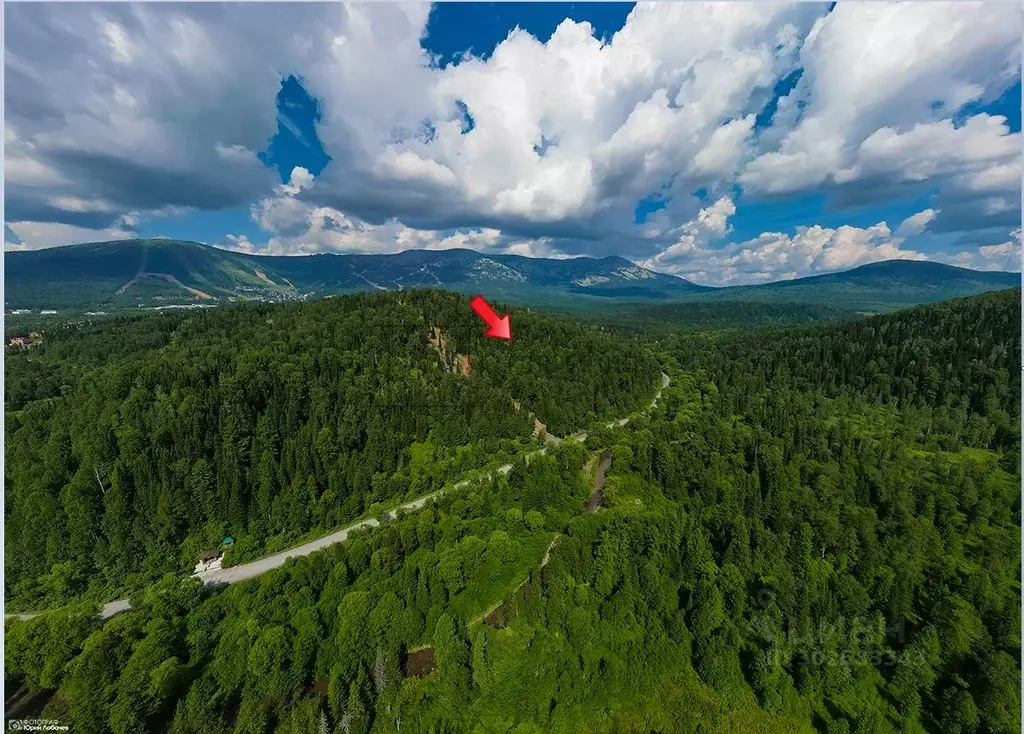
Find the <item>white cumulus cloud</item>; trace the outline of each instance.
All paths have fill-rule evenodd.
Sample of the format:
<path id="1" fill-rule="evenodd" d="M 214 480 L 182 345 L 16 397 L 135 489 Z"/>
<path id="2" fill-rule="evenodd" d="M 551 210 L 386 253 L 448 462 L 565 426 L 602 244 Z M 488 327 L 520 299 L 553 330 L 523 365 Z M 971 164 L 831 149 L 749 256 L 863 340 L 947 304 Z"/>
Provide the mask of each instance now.
<path id="1" fill-rule="evenodd" d="M 917 235 L 924 231 L 928 224 L 934 220 L 940 211 L 930 208 L 928 208 L 912 215 L 903 220 L 897 228 L 897 234 L 904 238 Z"/>
<path id="2" fill-rule="evenodd" d="M 1020 80 L 1021 7 L 1002 3 L 850 3 L 781 3 L 640 3 L 619 31 L 599 40 L 589 24 L 566 19 L 544 43 L 523 30 L 514 30 L 485 58 L 467 56 L 440 69 L 423 48 L 430 4 L 17 4 L 6 10 L 5 206 L 14 232 L 32 247 L 102 238 L 176 211 L 248 209 L 267 238 L 210 236 L 225 246 L 269 252 L 391 252 L 408 247 L 462 246 L 545 255 L 619 254 L 711 282 L 750 281 L 855 265 L 876 258 L 921 256 L 902 242 L 943 232 L 1007 232 L 1020 224 L 1021 137 L 1003 116 L 977 111 Z M 741 243 L 721 244 L 748 202 L 779 202 L 811 193 L 823 195 L 828 206 L 849 209 L 926 198 L 926 208 L 895 226 L 782 229 Z M 318 176 L 297 167 L 283 186 L 259 157 L 279 125 L 296 126 L 274 103 L 283 76 L 295 74 L 319 104 L 316 132 L 331 162 Z M 637 223 L 635 207 L 655 193 L 664 207 Z M 798 74 L 799 82 L 772 103 L 777 84 Z"/>
<path id="3" fill-rule="evenodd" d="M 959 266 L 982 270 L 997 270 L 1017 272 L 1022 271 L 1021 229 L 1018 227 L 1011 232 L 1010 239 L 1001 244 L 982 246 L 972 251 L 963 251 L 950 258 L 950 262 Z"/>
<path id="4" fill-rule="evenodd" d="M 819 226 L 797 227 L 794 233 L 766 232 L 750 240 L 722 244 L 718 242 L 729 230 L 727 219 L 736 211 L 731 199 L 722 198 L 700 212 L 695 219 L 683 225 L 677 242 L 657 255 L 643 262 L 644 266 L 707 284 L 747 284 L 802 276 L 850 268 L 866 263 L 891 259 L 927 259 L 918 251 L 900 248 L 906 235 L 893 234 L 885 221 L 863 229 L 845 225 L 833 229 Z M 907 219 L 901 227 L 916 217 L 918 222 L 927 218 L 923 212 Z"/>

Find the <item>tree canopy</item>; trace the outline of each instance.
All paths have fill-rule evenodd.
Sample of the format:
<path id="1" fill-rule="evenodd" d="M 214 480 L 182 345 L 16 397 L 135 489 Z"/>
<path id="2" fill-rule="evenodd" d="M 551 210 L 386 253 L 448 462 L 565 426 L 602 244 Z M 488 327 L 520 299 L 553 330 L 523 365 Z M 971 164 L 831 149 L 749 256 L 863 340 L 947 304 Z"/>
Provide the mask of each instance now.
<path id="1" fill-rule="evenodd" d="M 564 338 L 629 356 L 615 391 L 585 367 L 558 366 L 558 349 L 502 353 L 497 345 L 471 345 L 480 392 L 462 406 L 488 405 L 489 388 L 510 390 L 517 365 L 529 376 L 534 354 L 554 358 L 557 370 L 606 387 L 609 410 L 648 402 L 659 362 L 672 378 L 653 410 L 549 448 L 545 455 L 521 453 L 508 474 L 494 473 L 448 490 L 435 502 L 244 583 L 211 590 L 171 572 L 135 595 L 131 612 L 100 623 L 86 604 L 7 624 L 7 680 L 53 694 L 45 711 L 86 731 L 252 732 L 531 731 L 903 731 L 1020 732 L 1020 290 L 833 325 L 643 340 L 563 324 Z M 427 487 L 448 445 L 430 433 L 380 448 L 381 475 Z M 334 303 L 203 316 L 204 328 L 179 322 L 162 353 L 206 354 L 192 343 L 225 317 L 239 335 L 283 314 L 333 313 Z M 65 514 L 82 458 L 79 424 L 65 419 L 64 436 L 31 448 L 65 468 L 51 506 Z M 289 425 L 286 388 L 279 408 L 250 414 L 240 407 L 231 446 L 251 457 L 257 437 Z M 446 371 L 429 351 L 420 362 L 386 373 L 396 378 L 414 368 L 457 398 L 473 381 Z M 272 380 L 256 371 L 246 373 L 242 397 L 217 406 L 259 406 Z M 208 487 L 223 488 L 224 435 L 209 436 Z M 613 452 L 599 511 L 587 512 L 599 456 L 607 448 Z M 501 411 L 521 433 L 502 434 L 496 406 L 490 440 L 523 439 L 531 428 L 507 405 Z M 79 560 L 72 542 L 45 576 L 74 579 Z M 523 411 L 537 409 L 555 387 L 547 383 L 520 394 Z M 36 457 L 19 466 L 39 484 L 58 479 Z M 349 306 L 400 308 L 401 297 L 355 297 Z M 315 517 L 319 485 L 286 509 Z M 569 397 L 586 415 L 602 415 L 596 396 Z M 71 416 L 83 387 L 50 401 Z M 382 376 L 366 404 L 372 408 L 391 383 Z M 489 378 L 488 358 L 502 365 L 507 382 Z M 103 368 L 83 371 L 81 380 L 102 382 Z M 290 476 L 266 494 L 276 498 L 295 482 Z M 118 417 L 138 384 L 136 375 L 118 407 Z M 296 408 L 298 434 L 312 415 Z M 522 318 L 527 333 L 548 316 Z M 147 440 L 159 434 L 156 422 L 145 424 Z M 560 431 L 584 424 L 565 417 Z M 160 416 L 154 398 L 144 415 Z M 610 352 L 604 369 L 620 364 Z"/>

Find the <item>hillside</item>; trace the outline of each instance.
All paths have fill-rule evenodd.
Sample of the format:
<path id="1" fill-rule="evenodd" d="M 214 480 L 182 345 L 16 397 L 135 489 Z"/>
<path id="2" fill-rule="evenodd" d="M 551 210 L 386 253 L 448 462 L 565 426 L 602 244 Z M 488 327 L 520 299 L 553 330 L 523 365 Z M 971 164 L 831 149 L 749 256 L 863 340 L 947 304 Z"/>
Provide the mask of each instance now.
<path id="1" fill-rule="evenodd" d="M 617 302 L 592 306 L 578 314 L 581 320 L 598 323 L 629 333 L 641 334 L 649 338 L 685 333 L 715 332 L 725 330 L 776 329 L 801 325 L 834 322 L 858 318 L 860 314 L 855 311 L 824 303 L 761 302 L 707 298 L 702 300 L 674 301 L 659 303 L 629 303 Z"/>
<path id="2" fill-rule="evenodd" d="M 867 312 L 887 312 L 911 306 L 1021 286 L 1021 274 L 1001 271 L 977 271 L 929 261 L 891 260 L 864 265 L 850 270 L 758 285 L 723 288 L 703 294 L 701 298 L 738 300 L 765 303 L 805 303 L 826 304 Z"/>
<path id="3" fill-rule="evenodd" d="M 121 317 L 48 331 L 42 345 L 28 352 L 9 353 L 5 362 L 6 592 L 27 600 L 95 592 L 152 574 L 185 569 L 210 539 L 231 535 L 250 551 L 354 518 L 375 503 L 428 492 L 457 472 L 478 467 L 533 437 L 535 415 L 561 436 L 595 419 L 627 414 L 653 392 L 659 372 L 657 362 L 636 343 L 589 326 L 528 312 L 516 313 L 513 342 L 484 339 L 481 324 L 458 296 L 429 289 L 408 293 L 357 294 L 302 304 L 249 305 L 201 312 Z"/>
<path id="4" fill-rule="evenodd" d="M 565 296 L 604 298 L 662 299 L 707 289 L 678 278 L 650 271 L 619 257 L 552 260 L 509 255 L 487 255 L 460 249 L 437 251 L 413 250 L 391 255 L 365 255 L 257 256 L 227 251 L 196 243 L 165 240 L 136 240 L 89 244 L 6 254 L 6 309 L 92 309 L 181 304 L 207 304 L 240 300 L 280 301 L 301 300 L 357 291 L 398 291 L 422 287 L 435 287 L 467 293 L 485 291 L 492 297 L 503 297 L 522 302 L 556 302 Z"/>
<path id="5" fill-rule="evenodd" d="M 654 578 L 682 580 L 677 594 L 687 612 L 663 624 L 669 638 L 681 642 L 702 682 L 740 702 L 755 697 L 761 709 L 778 714 L 801 714 L 816 731 L 960 731 L 1011 732 L 1020 731 L 1020 289 L 939 303 L 835 325 L 797 328 L 765 339 L 742 334 L 709 341 L 680 336 L 663 344 L 683 370 L 663 398 L 663 411 L 646 431 L 630 431 L 616 448 L 610 493 L 623 512 L 639 499 L 635 517 L 677 518 L 679 569 Z M 673 609 L 678 587 L 664 582 L 660 592 L 646 593 L 642 565 L 622 553 L 612 571 L 602 562 L 598 574 L 643 595 L 636 608 Z M 651 707 L 698 719 L 704 706 L 671 708 L 668 699 Z M 631 548 L 650 548 L 649 530 L 635 522 Z M 662 720 L 661 731 L 705 729 Z M 593 637 L 613 633 L 610 621 L 590 628 Z M 768 730 L 750 723 L 731 727 L 737 731 Z M 551 597 L 559 598 L 560 586 L 549 584 Z M 659 638 L 648 628 L 644 640 Z"/>

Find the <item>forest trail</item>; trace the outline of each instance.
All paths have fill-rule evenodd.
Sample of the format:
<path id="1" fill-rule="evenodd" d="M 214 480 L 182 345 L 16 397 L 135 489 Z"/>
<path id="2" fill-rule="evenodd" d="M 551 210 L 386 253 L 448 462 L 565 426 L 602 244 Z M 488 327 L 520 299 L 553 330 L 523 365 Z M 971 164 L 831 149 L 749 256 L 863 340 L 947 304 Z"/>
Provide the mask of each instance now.
<path id="1" fill-rule="evenodd" d="M 595 461 L 599 461 L 595 478 L 595 483 L 593 491 L 584 507 L 584 512 L 590 514 L 594 513 L 600 510 L 603 503 L 603 492 L 605 481 L 605 475 L 611 463 L 612 455 L 611 449 L 606 449 L 599 455 L 593 456 L 584 466 L 583 473 L 589 476 L 593 468 Z M 490 618 L 503 607 L 514 594 L 529 581 L 535 571 L 541 570 L 549 563 L 552 551 L 562 534 L 557 532 L 548 546 L 540 563 L 536 569 L 532 571 L 499 601 L 472 619 L 468 624 L 472 625 L 482 622 L 487 623 Z"/>
<path id="2" fill-rule="evenodd" d="M 561 533 L 556 533 L 547 548 L 541 562 L 536 569 L 532 571 L 509 592 L 503 595 L 502 599 L 476 616 L 467 623 L 467 627 L 485 621 L 505 604 L 511 596 L 529 581 L 534 572 L 544 568 L 550 561 L 551 552 L 558 541 L 562 537 Z"/>
<path id="3" fill-rule="evenodd" d="M 585 512 L 590 513 L 597 512 L 603 504 L 604 494 L 605 475 L 610 465 L 612 457 L 612 453 L 611 449 L 605 449 L 600 456 L 595 482 L 595 487 L 585 506 Z"/>
<path id="4" fill-rule="evenodd" d="M 235 583 L 253 578 L 283 565 L 289 558 L 305 556 L 346 540 L 352 532 L 368 527 L 376 527 L 381 523 L 375 518 L 368 518 L 310 542 L 243 564 L 226 568 L 219 568 L 191 575 L 210 587 Z M 448 488 L 444 488 L 405 503 L 385 514 L 385 519 L 392 519 L 396 510 L 414 511 L 423 507 L 427 502 L 444 494 Z M 102 605 L 99 617 L 105 620 L 132 608 L 128 599 L 119 599 Z M 662 372 L 662 383 L 647 410 L 612 422 L 622 425 L 634 415 L 645 414 L 654 408 L 664 389 L 670 382 L 668 375 Z M 589 434 L 585 431 L 580 431 L 564 439 L 553 437 L 552 445 L 565 440 L 584 442 Z M 5 614 L 5 618 L 16 618 L 24 620 L 37 616 L 40 612 Z M 546 454 L 547 446 L 523 455 L 527 461 L 533 456 Z M 498 467 L 496 471 L 506 476 L 514 466 L 511 462 Z M 472 480 L 465 479 L 452 485 L 450 489 L 458 489 L 470 484 Z M 550 555 L 550 545 L 541 566 L 546 565 Z M 599 476 L 603 488 L 603 472 L 599 469 Z"/>

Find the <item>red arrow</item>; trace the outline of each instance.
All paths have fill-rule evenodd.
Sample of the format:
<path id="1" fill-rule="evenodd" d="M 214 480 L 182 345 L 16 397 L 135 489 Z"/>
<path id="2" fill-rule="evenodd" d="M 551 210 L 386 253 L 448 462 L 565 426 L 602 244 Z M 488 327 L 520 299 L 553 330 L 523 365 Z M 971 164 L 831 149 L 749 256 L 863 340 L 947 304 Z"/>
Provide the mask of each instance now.
<path id="1" fill-rule="evenodd" d="M 499 318 L 495 311 L 485 300 L 482 296 L 478 295 L 471 300 L 469 305 L 488 326 L 485 336 L 507 340 L 511 340 L 511 333 L 509 315 L 508 313 Z"/>

